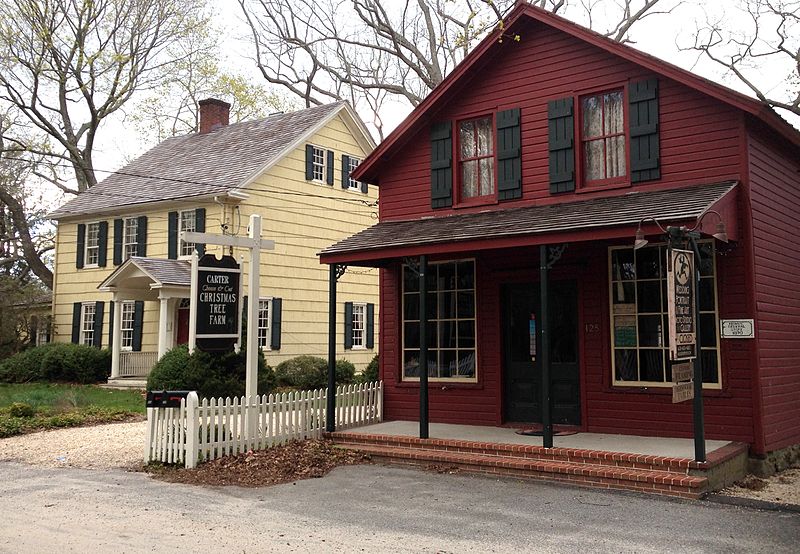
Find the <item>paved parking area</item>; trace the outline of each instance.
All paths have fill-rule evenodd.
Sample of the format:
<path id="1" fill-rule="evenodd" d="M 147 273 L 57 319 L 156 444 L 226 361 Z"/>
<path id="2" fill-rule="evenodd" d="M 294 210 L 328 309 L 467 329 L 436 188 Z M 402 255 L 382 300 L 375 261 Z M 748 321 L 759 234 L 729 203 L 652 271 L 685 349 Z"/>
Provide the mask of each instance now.
<path id="1" fill-rule="evenodd" d="M 37 467 L 3 461 L 0 465 L 0 552 L 152 552 L 233 550 L 240 552 L 758 552 L 795 552 L 800 532 L 800 514 L 763 511 L 704 502 L 694 502 L 516 481 L 434 473 L 369 465 L 338 468 L 324 478 L 259 489 L 220 488 L 214 489 L 159 482 L 143 474 L 120 471 Z"/>

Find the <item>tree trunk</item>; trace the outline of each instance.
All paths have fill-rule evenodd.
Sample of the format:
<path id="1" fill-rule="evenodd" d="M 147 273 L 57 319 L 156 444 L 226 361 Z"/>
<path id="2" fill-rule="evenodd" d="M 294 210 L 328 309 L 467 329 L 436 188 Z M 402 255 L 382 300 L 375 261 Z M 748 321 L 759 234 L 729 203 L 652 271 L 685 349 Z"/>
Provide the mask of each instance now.
<path id="1" fill-rule="evenodd" d="M 53 273 L 41 259 L 31 236 L 24 209 L 21 203 L 12 195 L 2 188 L 0 188 L 0 202 L 6 205 L 10 213 L 13 225 L 17 232 L 23 249 L 23 258 L 31 270 L 42 282 L 47 287 L 52 290 L 53 284 Z"/>

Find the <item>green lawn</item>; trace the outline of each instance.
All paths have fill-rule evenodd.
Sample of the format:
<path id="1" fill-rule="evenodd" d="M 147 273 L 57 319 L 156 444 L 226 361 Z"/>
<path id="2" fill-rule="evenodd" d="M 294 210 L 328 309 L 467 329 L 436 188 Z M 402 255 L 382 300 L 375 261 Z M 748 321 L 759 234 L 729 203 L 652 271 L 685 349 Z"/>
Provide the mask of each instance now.
<path id="1" fill-rule="evenodd" d="M 38 430 L 126 420 L 130 418 L 145 414 L 144 400 L 141 393 L 133 391 L 123 391 L 104 389 L 95 386 L 34 383 L 32 384 L 0 384 L 0 438 Z"/>

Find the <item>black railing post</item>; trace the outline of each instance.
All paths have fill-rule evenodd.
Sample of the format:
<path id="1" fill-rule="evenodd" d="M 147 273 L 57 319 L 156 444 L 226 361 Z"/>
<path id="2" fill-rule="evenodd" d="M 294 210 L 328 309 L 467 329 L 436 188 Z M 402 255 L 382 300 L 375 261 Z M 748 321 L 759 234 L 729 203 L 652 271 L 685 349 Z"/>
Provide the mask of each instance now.
<path id="1" fill-rule="evenodd" d="M 419 258 L 419 278 L 420 300 L 419 304 L 420 314 L 420 330 L 419 334 L 420 344 L 420 374 L 419 378 L 420 386 L 420 405 L 419 438 L 429 439 L 428 387 L 428 363 L 427 340 L 427 282 L 426 278 L 427 268 L 427 256 L 421 255 Z"/>
<path id="2" fill-rule="evenodd" d="M 550 391 L 550 374 L 549 357 L 550 353 L 549 322 L 548 266 L 547 245 L 540 245 L 540 316 L 541 358 L 541 416 L 543 431 L 543 448 L 553 448 L 553 428 L 551 418 Z"/>
<path id="3" fill-rule="evenodd" d="M 329 326 L 328 349 L 328 382 L 326 404 L 326 431 L 330 433 L 335 431 L 336 426 L 335 417 L 335 405 L 336 383 L 335 375 L 336 357 L 336 309 L 338 268 L 338 264 L 330 264 L 329 269 Z"/>

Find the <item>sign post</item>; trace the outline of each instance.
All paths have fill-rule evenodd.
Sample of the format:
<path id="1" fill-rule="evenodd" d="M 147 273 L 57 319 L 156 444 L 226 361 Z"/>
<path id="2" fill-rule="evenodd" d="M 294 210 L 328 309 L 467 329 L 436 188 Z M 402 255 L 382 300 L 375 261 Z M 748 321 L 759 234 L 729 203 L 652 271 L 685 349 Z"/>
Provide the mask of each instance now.
<path id="1" fill-rule="evenodd" d="M 250 297 L 248 304 L 248 320 L 246 370 L 246 395 L 249 399 L 257 394 L 258 349 L 257 332 L 260 273 L 260 250 L 273 250 L 275 246 L 274 241 L 261 238 L 261 216 L 253 213 L 250 217 L 248 238 L 189 231 L 181 232 L 181 238 L 186 241 L 200 243 L 243 248 L 249 249 L 250 255 L 248 290 Z M 198 308 L 194 299 L 190 307 L 191 320 L 190 325 L 190 351 L 194 348 L 197 337 L 195 332 L 198 319 Z M 192 282 L 195 287 L 199 285 L 197 258 L 195 253 L 193 257 Z"/>

